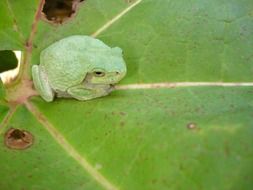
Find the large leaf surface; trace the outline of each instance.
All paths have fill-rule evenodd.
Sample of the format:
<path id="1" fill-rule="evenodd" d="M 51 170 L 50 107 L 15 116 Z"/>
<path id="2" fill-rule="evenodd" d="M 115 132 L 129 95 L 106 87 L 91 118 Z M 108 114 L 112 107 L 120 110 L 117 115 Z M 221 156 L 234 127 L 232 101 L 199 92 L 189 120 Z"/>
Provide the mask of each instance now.
<path id="1" fill-rule="evenodd" d="M 18 1 L 8 0 L 0 3 L 0 14 L 3 22 L 0 22 L 0 49 L 19 49 L 27 51 L 27 41 L 32 43 L 31 59 L 28 64 L 39 64 L 39 53 L 50 44 L 67 36 L 78 34 L 95 36 L 111 46 L 120 46 L 123 50 L 129 72 L 121 84 L 140 84 L 140 89 L 127 88 L 115 91 L 109 96 L 84 102 L 68 99 L 58 99 L 52 103 L 46 103 L 40 98 L 33 98 L 25 104 L 17 107 L 0 105 L 0 115 L 1 123 L 0 130 L 2 143 L 6 131 L 12 127 L 30 131 L 35 139 L 34 144 L 26 150 L 15 150 L 7 148 L 3 142 L 0 146 L 0 159 L 1 173 L 0 189 L 126 189 L 136 190 L 171 189 L 220 189 L 224 190 L 250 189 L 253 185 L 253 139 L 253 112 L 252 87 L 215 87 L 209 86 L 197 87 L 151 88 L 141 89 L 143 83 L 190 82 L 251 82 L 253 73 L 253 3 L 249 0 L 211 0 L 180 0 L 176 1 L 154 0 L 145 0 L 132 2 L 120 0 L 86 0 L 80 6 L 75 16 L 62 25 L 53 25 L 35 17 L 40 1 Z M 97 31 L 108 25 L 101 33 Z"/>

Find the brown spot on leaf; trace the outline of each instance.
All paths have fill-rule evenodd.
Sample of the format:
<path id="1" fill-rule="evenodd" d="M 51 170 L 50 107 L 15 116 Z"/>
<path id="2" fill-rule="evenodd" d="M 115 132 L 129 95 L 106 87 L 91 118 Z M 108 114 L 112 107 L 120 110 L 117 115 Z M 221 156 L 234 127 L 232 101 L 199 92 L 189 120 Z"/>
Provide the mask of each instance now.
<path id="1" fill-rule="evenodd" d="M 127 113 L 120 111 L 122 112 L 119 112 L 121 116 L 125 116 L 126 114 Z"/>
<path id="2" fill-rule="evenodd" d="M 4 140 L 5 144 L 8 148 L 15 149 L 21 149 L 19 150 L 25 149 L 29 147 L 33 144 L 33 135 L 29 132 L 25 130 L 18 129 L 12 128 L 11 128 L 6 132 Z"/>
<path id="3" fill-rule="evenodd" d="M 125 123 L 124 121 L 121 121 L 120 124 L 121 127 L 124 127 Z"/>
<path id="4" fill-rule="evenodd" d="M 229 156 L 230 154 L 230 148 L 228 142 L 225 142 L 224 145 L 224 152 L 226 156 Z"/>
<path id="5" fill-rule="evenodd" d="M 26 177 L 31 178 L 32 178 L 32 175 L 31 174 Z"/>
<path id="6" fill-rule="evenodd" d="M 125 2 L 130 4 L 136 1 L 134 0 L 124 0 Z"/>
<path id="7" fill-rule="evenodd" d="M 61 24 L 71 18 L 75 14 L 78 7 L 80 3 L 84 1 L 85 0 L 45 0 L 45 5 L 44 3 L 43 11 L 44 15 L 47 20 L 52 22 L 56 24 Z"/>

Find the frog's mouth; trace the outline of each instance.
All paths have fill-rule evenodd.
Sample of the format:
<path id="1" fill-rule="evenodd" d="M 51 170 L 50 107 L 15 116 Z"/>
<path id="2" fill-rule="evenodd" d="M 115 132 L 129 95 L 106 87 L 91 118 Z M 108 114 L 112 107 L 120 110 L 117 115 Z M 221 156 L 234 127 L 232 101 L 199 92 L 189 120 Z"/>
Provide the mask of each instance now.
<path id="1" fill-rule="evenodd" d="M 115 89 L 115 84 L 110 84 L 110 89 L 113 90 Z"/>
<path id="2" fill-rule="evenodd" d="M 84 79 L 84 84 L 97 85 L 111 85 L 113 87 L 116 83 L 120 82 L 119 81 L 122 77 L 120 75 L 113 72 L 114 73 L 106 73 L 105 75 L 98 77 L 99 76 L 94 76 L 94 73 L 87 73 L 85 78 Z"/>

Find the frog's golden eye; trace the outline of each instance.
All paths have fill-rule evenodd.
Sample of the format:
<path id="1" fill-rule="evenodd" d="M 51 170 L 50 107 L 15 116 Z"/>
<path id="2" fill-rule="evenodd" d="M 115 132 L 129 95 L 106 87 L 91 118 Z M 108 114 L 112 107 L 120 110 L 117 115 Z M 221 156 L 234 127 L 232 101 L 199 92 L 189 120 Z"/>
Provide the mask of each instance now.
<path id="1" fill-rule="evenodd" d="M 93 74 L 95 77 L 101 77 L 105 76 L 105 72 L 101 71 L 94 71 Z"/>

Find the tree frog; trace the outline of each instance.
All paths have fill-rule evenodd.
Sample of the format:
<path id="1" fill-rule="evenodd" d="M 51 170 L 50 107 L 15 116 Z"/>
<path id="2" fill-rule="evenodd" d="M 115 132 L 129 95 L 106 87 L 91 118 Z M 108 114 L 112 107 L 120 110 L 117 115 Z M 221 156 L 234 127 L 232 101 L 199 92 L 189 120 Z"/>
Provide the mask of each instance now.
<path id="1" fill-rule="evenodd" d="M 40 65 L 32 65 L 32 75 L 35 88 L 45 101 L 49 102 L 53 101 L 54 97 L 61 97 L 74 98 L 83 101 L 107 95 L 113 90 L 113 85 L 120 81 L 126 74 L 126 65 L 122 55 L 122 50 L 118 47 L 111 48 L 99 40 L 88 36 L 80 35 L 73 35 L 75 36 L 70 36 L 54 43 L 42 51 L 40 55 Z"/>

